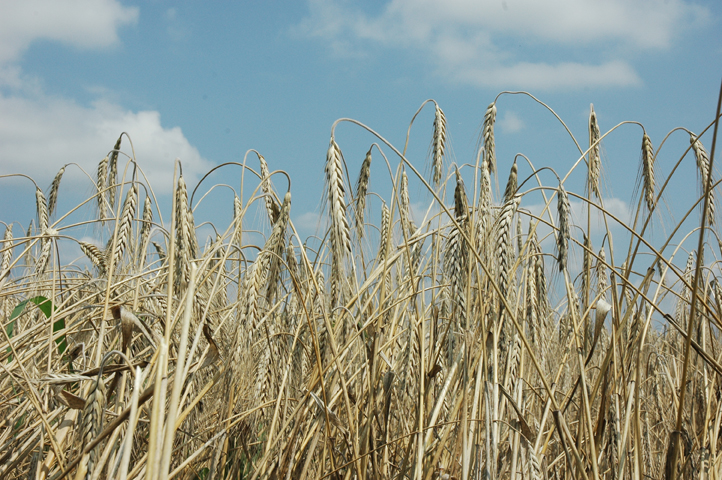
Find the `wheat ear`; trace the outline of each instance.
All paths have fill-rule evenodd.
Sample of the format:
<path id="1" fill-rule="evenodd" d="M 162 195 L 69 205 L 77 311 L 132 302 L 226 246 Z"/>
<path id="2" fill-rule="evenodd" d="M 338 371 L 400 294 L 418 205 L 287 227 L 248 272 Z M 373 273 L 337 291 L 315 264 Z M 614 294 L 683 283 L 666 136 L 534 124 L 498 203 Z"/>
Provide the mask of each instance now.
<path id="1" fill-rule="evenodd" d="M 100 374 L 90 391 L 87 398 L 82 412 L 81 429 L 81 443 L 82 447 L 88 444 L 99 435 L 102 424 L 102 416 L 105 404 L 105 386 L 102 378 Z M 76 471 L 76 480 L 87 480 L 92 472 L 95 465 L 98 446 L 82 455 Z"/>
<path id="2" fill-rule="evenodd" d="M 559 272 L 563 271 L 567 267 L 568 244 L 570 236 L 570 206 L 567 193 L 562 184 L 560 183 L 557 191 L 558 201 L 557 207 L 558 213 L 558 222 L 557 245 Z"/>
<path id="3" fill-rule="evenodd" d="M 271 225 L 275 223 L 279 214 L 279 208 L 273 196 L 270 179 L 270 172 L 267 163 L 262 155 L 258 155 L 260 165 L 261 179 L 262 182 L 261 187 L 264 194 L 265 204 Z"/>
<path id="4" fill-rule="evenodd" d="M 0 263 L 0 281 L 4 278 L 7 271 L 9 270 L 12 259 L 13 253 L 13 239 L 12 224 L 8 224 L 5 229 L 2 245 L 2 259 Z"/>
<path id="5" fill-rule="evenodd" d="M 140 230 L 140 238 L 139 251 L 144 253 L 147 246 L 147 242 L 149 238 L 153 220 L 152 204 L 149 196 L 146 196 L 144 200 L 144 205 L 142 215 L 142 224 Z"/>
<path id="6" fill-rule="evenodd" d="M 109 158 L 106 156 L 98 164 L 96 181 L 98 190 L 98 195 L 97 199 L 98 203 L 98 217 L 102 226 L 108 217 L 105 199 L 106 194 L 105 190 L 107 185 L 108 165 Z"/>
<path id="7" fill-rule="evenodd" d="M 710 174 L 710 161 L 707 152 L 699 140 L 692 134 L 690 134 L 690 142 L 694 151 L 698 168 L 702 183 L 702 188 L 703 194 L 708 182 L 711 186 L 713 183 L 708 181 Z M 710 188 L 708 200 L 708 214 L 707 223 L 713 226 L 715 213 L 714 212 L 714 190 Z"/>
<path id="8" fill-rule="evenodd" d="M 350 231 L 346 211 L 345 190 L 343 180 L 343 171 L 340 150 L 332 136 L 329 146 L 325 168 L 328 193 L 329 212 L 331 223 L 331 233 L 330 237 L 332 258 L 331 284 L 332 302 L 335 305 L 340 295 L 340 285 L 344 278 L 344 261 L 346 254 L 351 253 Z"/>
<path id="9" fill-rule="evenodd" d="M 443 162 L 446 140 L 446 119 L 444 114 L 440 107 L 435 103 L 435 116 L 433 128 L 433 149 L 432 172 L 432 182 L 434 186 L 438 186 L 441 181 L 443 173 Z"/>
<path id="10" fill-rule="evenodd" d="M 36 186 L 36 205 L 38 220 L 38 229 L 41 234 L 48 228 L 49 224 L 49 219 L 48 206 L 46 198 L 44 194 L 40 188 Z"/>
<path id="11" fill-rule="evenodd" d="M 116 185 L 118 180 L 117 163 L 122 138 L 122 134 L 121 134 L 115 144 L 109 158 L 108 165 L 108 174 L 109 200 L 111 208 L 115 208 Z"/>
<path id="12" fill-rule="evenodd" d="M 485 113 L 482 129 L 483 141 L 485 152 L 485 157 L 487 160 L 487 167 L 490 174 L 496 170 L 496 158 L 495 151 L 494 128 L 497 110 L 495 103 L 491 103 L 488 107 Z"/>
<path id="13" fill-rule="evenodd" d="M 516 159 L 511 167 L 502 202 L 503 204 L 508 202 L 512 199 L 516 192 L 517 188 L 518 169 Z"/>
<path id="14" fill-rule="evenodd" d="M 512 261 L 512 222 L 520 201 L 520 196 L 516 195 L 508 202 L 503 205 L 499 218 L 496 231 L 496 257 L 498 262 L 497 277 L 500 292 L 502 296 L 506 296 L 510 282 L 510 269 Z"/>
<path id="15" fill-rule="evenodd" d="M 118 228 L 116 243 L 113 253 L 113 263 L 116 267 L 116 272 L 122 258 L 123 254 L 130 241 L 130 237 L 133 220 L 135 216 L 137 201 L 138 188 L 137 184 L 133 184 L 128 190 L 121 214 L 120 221 Z"/>
<path id="16" fill-rule="evenodd" d="M 101 274 L 105 272 L 107 268 L 106 259 L 105 253 L 101 249 L 94 245 L 83 241 L 79 241 L 78 243 L 81 250 L 91 261 L 93 265 L 97 268 Z"/>
<path id="17" fill-rule="evenodd" d="M 63 175 L 65 171 L 65 166 L 63 166 L 58 172 L 54 178 L 50 190 L 48 200 L 48 206 L 49 214 L 51 217 L 54 213 L 57 205 L 58 192 L 60 183 Z"/>
<path id="18" fill-rule="evenodd" d="M 599 140 L 601 135 L 593 105 L 593 104 L 590 105 L 589 126 L 589 143 L 590 147 L 589 156 L 589 188 L 590 192 L 600 198 L 600 180 L 601 164 Z"/>
<path id="19" fill-rule="evenodd" d="M 366 198 L 370 176 L 370 169 L 372 157 L 371 152 L 373 148 L 369 148 L 361 167 L 357 183 L 356 193 L 355 219 L 357 235 L 360 240 L 364 235 L 364 221 L 366 205 Z"/>
<path id="20" fill-rule="evenodd" d="M 650 137 L 644 131 L 643 135 L 642 150 L 642 171 L 644 195 L 645 200 L 648 210 L 652 209 L 654 205 L 655 175 L 654 174 L 654 152 Z"/>

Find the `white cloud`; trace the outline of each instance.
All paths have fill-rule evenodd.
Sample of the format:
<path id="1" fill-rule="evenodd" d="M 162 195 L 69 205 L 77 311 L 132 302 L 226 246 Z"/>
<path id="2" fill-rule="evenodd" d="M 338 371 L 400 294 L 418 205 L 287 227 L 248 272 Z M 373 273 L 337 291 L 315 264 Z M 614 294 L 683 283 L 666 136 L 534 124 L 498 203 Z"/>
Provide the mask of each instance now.
<path id="1" fill-rule="evenodd" d="M 502 133 L 510 134 L 520 132 L 524 127 L 524 123 L 515 112 L 511 111 L 505 111 L 502 117 L 498 120 L 498 124 L 500 129 Z"/>
<path id="2" fill-rule="evenodd" d="M 18 60 L 31 43 L 37 40 L 51 40 L 86 49 L 105 48 L 119 43 L 117 31 L 119 27 L 136 23 L 139 10 L 135 7 L 125 7 L 115 0 L 66 0 L 61 2 L 53 0 L 0 0 L 0 9 L 4 13 L 0 17 L 0 63 Z"/>
<path id="3" fill-rule="evenodd" d="M 619 56 L 621 51 L 633 54 L 649 50 L 666 49 L 686 28 L 708 25 L 709 10 L 682 0 L 572 0 L 507 0 L 500 2 L 469 0 L 390 0 L 375 15 L 361 11 L 360 3 L 341 0 L 309 0 L 310 15 L 295 29 L 309 36 L 323 38 L 336 54 L 359 55 L 374 47 L 402 49 L 418 53 L 434 66 L 437 74 L 452 81 L 478 86 L 547 89 L 593 86 L 623 86 L 640 84 L 640 78 L 628 61 Z M 531 57 L 518 53 L 526 50 L 533 53 Z M 573 59 L 581 56 L 590 60 L 582 62 Z"/>
<path id="4" fill-rule="evenodd" d="M 41 184 L 48 183 L 57 169 L 65 163 L 76 162 L 90 173 L 95 171 L 98 163 L 113 146 L 121 132 L 127 132 L 131 138 L 139 164 L 144 170 L 156 192 L 167 192 L 171 190 L 173 163 L 176 157 L 181 158 L 184 176 L 190 184 L 212 166 L 187 140 L 179 127 L 165 128 L 161 124 L 159 112 L 153 111 L 132 112 L 116 104 L 98 100 L 88 107 L 82 106 L 69 99 L 41 96 L 32 97 L 0 96 L 0 163 L 0 174 L 21 172 L 30 173 Z M 130 145 L 124 137 L 121 150 L 131 155 Z"/>
<path id="5" fill-rule="evenodd" d="M 48 183 L 63 164 L 76 162 L 92 175 L 100 161 L 113 146 L 121 132 L 127 132 L 132 140 L 139 165 L 143 168 L 156 193 L 169 193 L 172 189 L 172 172 L 175 158 L 181 158 L 185 179 L 191 185 L 212 166 L 187 139 L 179 127 L 164 128 L 158 111 L 132 111 L 111 100 L 115 94 L 101 85 L 93 88 L 96 100 L 86 107 L 69 98 L 49 96 L 43 91 L 41 79 L 26 75 L 17 63 L 30 45 L 37 40 L 55 41 L 82 49 L 105 49 L 119 44 L 119 29 L 137 22 L 139 11 L 134 7 L 125 7 L 115 0 L 77 0 L 58 2 L 51 0 L 25 0 L 21 2 L 0 0 L 0 102 L 0 174 L 29 173 L 42 185 Z M 130 143 L 124 138 L 121 150 L 131 155 Z"/>

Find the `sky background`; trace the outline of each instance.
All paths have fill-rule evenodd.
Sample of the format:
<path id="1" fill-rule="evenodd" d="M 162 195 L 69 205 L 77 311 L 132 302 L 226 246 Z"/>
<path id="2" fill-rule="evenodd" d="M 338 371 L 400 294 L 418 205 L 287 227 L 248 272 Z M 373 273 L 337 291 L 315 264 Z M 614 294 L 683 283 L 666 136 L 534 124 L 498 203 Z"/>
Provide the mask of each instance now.
<path id="1" fill-rule="evenodd" d="M 410 119 L 425 99 L 434 98 L 446 114 L 449 139 L 446 165 L 473 163 L 485 109 L 501 90 L 527 90 L 555 110 L 586 149 L 589 105 L 593 103 L 603 133 L 625 119 L 643 123 L 656 149 L 668 131 L 682 125 L 698 133 L 713 120 L 722 72 L 722 7 L 719 2 L 700 0 L 563 0 L 435 1 L 425 0 L 360 1 L 342 0 L 208 2 L 99 0 L 83 1 L 0 1 L 0 175 L 25 172 L 46 189 L 60 166 L 75 161 L 91 174 L 123 130 L 132 137 L 136 157 L 162 202 L 172 188 L 173 159 L 180 158 L 187 183 L 192 187 L 214 164 L 241 160 L 249 148 L 264 154 L 271 170 L 286 170 L 292 179 L 292 220 L 312 234 L 324 189 L 324 163 L 333 121 L 344 116 L 361 121 L 402 149 Z M 525 153 L 537 167 L 550 166 L 563 175 L 580 156 L 568 135 L 548 112 L 527 97 L 506 95 L 499 98 L 496 134 L 499 180 L 503 187 L 515 153 Z M 612 212 L 628 215 L 639 170 L 642 130 L 630 124 L 612 133 L 603 143 L 604 190 Z M 0 179 L 1 220 L 26 225 L 34 215 L 34 187 L 25 179 Z M 357 127 L 342 123 L 335 134 L 354 179 L 373 137 Z M 408 158 L 425 173 L 434 114 L 428 105 L 413 124 Z M 60 190 L 61 202 L 76 204 L 92 194 L 92 184 L 79 169 L 68 168 Z M 233 210 L 230 190 L 213 195 L 195 216 L 198 222 L 210 219 L 226 226 Z M 657 160 L 658 175 L 665 176 L 690 143 L 688 136 L 679 132 L 671 136 Z M 678 199 L 697 193 L 695 163 L 690 155 L 667 200 L 672 212 Z M 389 198 L 385 168 L 376 161 L 370 187 Z M 226 183 L 238 190 L 240 171 L 225 169 L 207 184 Z M 583 192 L 584 171 L 569 180 L 568 190 Z M 427 200 L 418 182 L 412 179 L 412 193 Z M 285 180 L 274 178 L 278 191 L 285 191 Z M 520 179 L 530 174 L 529 166 L 521 165 Z M 709 151 L 711 131 L 701 139 Z"/>

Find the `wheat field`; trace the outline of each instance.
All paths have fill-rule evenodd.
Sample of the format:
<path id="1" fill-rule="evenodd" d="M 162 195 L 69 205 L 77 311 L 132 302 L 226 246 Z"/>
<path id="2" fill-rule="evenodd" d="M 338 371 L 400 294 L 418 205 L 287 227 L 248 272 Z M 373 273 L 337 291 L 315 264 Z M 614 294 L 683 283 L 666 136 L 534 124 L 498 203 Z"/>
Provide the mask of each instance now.
<path id="1" fill-rule="evenodd" d="M 699 133 L 677 127 L 668 134 L 690 139 L 686 151 L 663 150 L 666 138 L 653 141 L 639 122 L 624 122 L 603 133 L 591 107 L 586 138 L 577 139 L 553 110 L 528 93 L 504 91 L 485 109 L 477 157 L 458 162 L 448 154 L 446 115 L 434 100 L 425 101 L 408 128 L 431 132 L 427 163 L 408 160 L 407 145 L 396 147 L 366 125 L 346 118 L 334 123 L 324 165 L 324 220 L 316 236 L 302 238 L 294 224 L 288 176 L 253 149 L 241 161 L 214 168 L 242 179 L 230 197 L 205 179 L 190 190 L 176 161 L 171 211 L 162 212 L 124 133 L 88 177 L 93 195 L 61 212 L 65 167 L 61 167 L 47 191 L 22 172 L 14 176 L 34 186 L 37 215 L 32 221 L 2 217 L 5 233 L 0 248 L 0 366 L 0 479 L 420 479 L 722 479 L 720 432 L 722 420 L 722 294 L 714 153 L 715 121 Z M 494 131 L 498 105 L 513 92 L 545 110 L 579 151 L 566 172 L 533 165 L 528 157 L 497 158 Z M 618 128 L 639 133 L 639 184 L 630 218 L 621 218 L 605 207 L 603 145 Z M 343 122 L 375 137 L 364 159 L 345 157 L 335 130 Z M 230 223 L 212 225 L 213 234 L 201 239 L 196 207 L 205 200 L 233 213 Z M 668 197 L 685 204 L 686 216 L 660 229 L 660 211 Z M 693 171 L 699 181 L 681 198 L 666 188 L 680 171 Z M 79 259 L 59 255 L 59 245 L 70 243 L 83 253 Z M 420 125 L 417 114 L 433 108 L 433 125 Z M 68 215 L 84 208 L 91 219 L 73 224 Z M 578 191 L 566 186 L 571 175 L 587 179 Z M 668 176 L 654 174 L 662 152 Z M 98 242 L 86 241 L 88 228 L 97 233 Z"/>

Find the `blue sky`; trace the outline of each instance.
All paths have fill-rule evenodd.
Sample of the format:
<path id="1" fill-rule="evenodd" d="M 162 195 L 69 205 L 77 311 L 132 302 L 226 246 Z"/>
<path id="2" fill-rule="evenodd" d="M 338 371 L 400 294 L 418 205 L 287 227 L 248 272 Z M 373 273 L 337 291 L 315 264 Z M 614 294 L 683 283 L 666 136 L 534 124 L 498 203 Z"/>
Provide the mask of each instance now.
<path id="1" fill-rule="evenodd" d="M 311 224 L 323 193 L 323 168 L 332 122 L 343 116 L 365 122 L 401 149 L 411 116 L 426 98 L 436 99 L 446 114 L 450 139 L 447 162 L 472 163 L 485 108 L 503 90 L 527 90 L 556 110 L 584 146 L 589 106 L 593 102 L 603 132 L 624 119 L 643 122 L 656 148 L 668 131 L 680 125 L 699 132 L 713 119 L 722 71 L 722 7 L 715 1 L 667 0 L 505 0 L 488 2 L 465 0 L 398 0 L 366 2 L 343 0 L 209 2 L 100 0 L 90 1 L 0 1 L 0 20 L 0 174 L 27 173 L 46 188 L 61 165 L 75 161 L 92 173 L 123 130 L 131 134 L 138 159 L 160 196 L 170 191 L 173 159 L 180 157 L 189 185 L 217 163 L 241 160 L 247 149 L 255 148 L 265 156 L 272 170 L 281 169 L 291 174 L 294 203 L 291 218 Z M 526 97 L 504 96 L 498 102 L 497 151 L 501 184 L 516 153 L 526 153 L 538 167 L 548 165 L 563 174 L 579 157 L 569 137 L 547 112 Z M 619 212 L 627 211 L 639 169 L 640 127 L 625 126 L 603 142 L 606 193 Z M 1 220 L 27 223 L 34 208 L 34 193 L 28 182 L 0 180 Z M 341 125 L 336 136 L 354 177 L 373 138 L 356 127 Z M 433 121 L 433 108 L 423 110 L 412 131 L 409 158 L 424 172 Z M 659 173 L 666 173 L 688 145 L 688 136 L 674 134 L 658 159 Z M 68 169 L 60 197 L 83 199 L 90 191 L 88 180 L 77 170 Z M 678 192 L 697 188 L 692 159 L 678 178 Z M 208 203 L 207 215 L 222 210 L 231 215 L 231 197 L 223 193 Z M 211 180 L 236 186 L 241 178 L 232 170 Z M 569 189 L 582 192 L 582 175 L 570 181 Z M 710 149 L 711 132 L 702 141 Z"/>

